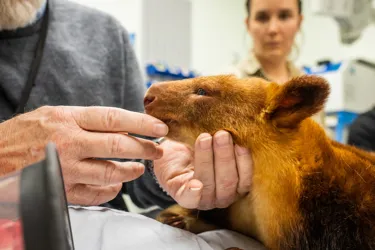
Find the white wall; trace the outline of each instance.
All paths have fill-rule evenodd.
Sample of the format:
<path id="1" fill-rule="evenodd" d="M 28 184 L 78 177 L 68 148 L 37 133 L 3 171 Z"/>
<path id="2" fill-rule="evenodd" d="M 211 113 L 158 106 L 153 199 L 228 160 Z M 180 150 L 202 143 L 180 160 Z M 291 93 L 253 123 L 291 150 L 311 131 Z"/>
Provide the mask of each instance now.
<path id="1" fill-rule="evenodd" d="M 192 0 L 192 68 L 196 69 L 205 74 L 218 73 L 228 67 L 234 59 L 236 54 L 242 57 L 245 56 L 251 45 L 251 40 L 246 33 L 244 23 L 244 19 L 246 14 L 244 5 L 246 0 Z M 300 46 L 301 52 L 296 62 L 299 64 L 314 64 L 317 60 L 326 59 L 339 60 L 352 57 L 359 57 L 375 61 L 375 50 L 373 46 L 375 43 L 375 25 L 372 25 L 366 29 L 361 38 L 352 45 L 347 46 L 340 44 L 340 40 L 339 36 L 337 23 L 331 18 L 312 15 L 309 11 L 309 0 L 304 0 L 304 13 L 305 17 L 302 29 L 303 31 L 303 42 Z M 140 13 L 142 1 L 126 0 L 74 0 L 92 6 L 107 12 L 113 15 L 119 19 L 130 32 L 140 30 L 141 24 L 141 18 L 136 14 Z M 136 51 L 139 56 L 141 53 L 139 43 L 143 36 L 137 33 L 137 38 Z M 166 16 L 166 22 L 174 22 Z M 299 35 L 297 41 L 302 42 Z"/>
<path id="2" fill-rule="evenodd" d="M 145 63 L 159 61 L 163 61 L 171 65 L 175 65 L 184 68 L 189 68 L 192 64 L 191 60 L 192 54 L 191 46 L 192 34 L 191 36 L 192 24 L 191 18 L 192 14 L 191 9 L 191 2 L 188 0 L 143 0 L 142 18 L 143 24 L 141 32 L 142 32 L 142 62 Z M 134 0 L 138 2 L 142 0 Z"/>
<path id="3" fill-rule="evenodd" d="M 247 37 L 244 22 L 246 12 L 243 0 L 192 0 L 193 6 L 192 12 L 193 32 L 193 39 L 192 44 L 193 52 L 193 67 L 202 72 L 208 74 L 219 72 L 226 69 L 237 56 L 241 56 L 247 52 L 250 41 Z"/>

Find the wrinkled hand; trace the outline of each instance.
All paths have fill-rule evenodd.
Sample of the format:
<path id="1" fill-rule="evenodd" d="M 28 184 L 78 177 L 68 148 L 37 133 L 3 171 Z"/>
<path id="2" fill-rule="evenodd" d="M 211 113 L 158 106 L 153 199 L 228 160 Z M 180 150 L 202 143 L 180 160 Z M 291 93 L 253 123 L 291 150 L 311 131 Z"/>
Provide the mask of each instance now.
<path id="1" fill-rule="evenodd" d="M 160 121 L 150 116 L 121 109 L 100 107 L 43 107 L 16 117 L 0 124 L 0 176 L 24 167 L 41 160 L 45 157 L 45 147 L 48 142 L 53 142 L 58 149 L 67 194 L 68 202 L 83 205 L 97 205 L 108 201 L 114 198 L 121 188 L 123 182 L 131 181 L 144 173 L 144 167 L 141 163 L 133 162 L 121 162 L 106 160 L 102 158 L 110 159 L 117 158 L 147 159 L 154 160 L 162 157 L 163 151 L 156 143 L 126 135 L 130 133 L 155 137 L 164 136 L 168 131 L 168 127 Z"/>
<path id="2" fill-rule="evenodd" d="M 252 167 L 252 160 L 249 151 L 234 144 L 231 135 L 225 131 L 218 131 L 213 137 L 207 133 L 202 134 L 197 138 L 194 151 L 194 154 L 183 144 L 168 140 L 164 141 L 161 145 L 165 153 L 162 158 L 154 161 L 154 171 L 159 183 L 163 188 L 177 203 L 185 208 L 207 210 L 215 208 L 225 208 L 232 204 L 239 195 L 245 194 L 249 191 L 251 183 Z"/>

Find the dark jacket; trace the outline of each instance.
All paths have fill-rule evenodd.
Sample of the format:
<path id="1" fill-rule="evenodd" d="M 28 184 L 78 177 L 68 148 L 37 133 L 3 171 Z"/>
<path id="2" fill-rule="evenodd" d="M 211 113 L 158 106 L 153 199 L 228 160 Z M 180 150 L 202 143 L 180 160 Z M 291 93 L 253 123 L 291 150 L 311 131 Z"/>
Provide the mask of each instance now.
<path id="1" fill-rule="evenodd" d="M 375 106 L 374 108 L 358 116 L 354 122 L 351 125 L 349 129 L 348 144 L 361 148 L 368 151 L 375 151 Z"/>

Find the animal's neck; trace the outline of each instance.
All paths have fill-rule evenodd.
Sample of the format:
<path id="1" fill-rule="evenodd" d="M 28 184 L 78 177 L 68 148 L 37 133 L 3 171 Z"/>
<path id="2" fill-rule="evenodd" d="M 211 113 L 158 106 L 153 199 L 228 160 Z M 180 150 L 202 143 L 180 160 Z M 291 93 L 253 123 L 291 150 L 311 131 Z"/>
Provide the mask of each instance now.
<path id="1" fill-rule="evenodd" d="M 249 145 L 254 162 L 255 171 L 262 171 L 271 172 L 278 175 L 283 174 L 290 175 L 290 173 L 296 171 L 296 167 L 304 162 L 314 159 L 322 158 L 324 153 L 326 159 L 329 152 L 328 138 L 326 135 L 324 130 L 315 122 L 311 119 L 307 119 L 301 123 L 299 129 L 292 134 L 287 132 L 281 132 L 276 136 L 270 134 L 268 138 L 264 138 L 262 142 L 256 145 Z"/>
<path id="2" fill-rule="evenodd" d="M 253 181 L 254 185 L 263 188 L 273 195 L 277 198 L 280 194 L 282 196 L 286 195 L 279 192 L 284 192 L 290 188 L 290 193 L 291 201 L 295 200 L 294 195 L 298 195 L 298 190 L 294 190 L 297 185 L 298 187 L 297 179 L 299 166 L 301 163 L 301 157 L 303 157 L 297 145 L 295 145 L 286 143 L 282 145 L 272 144 L 263 150 L 251 150 L 253 161 Z M 287 201 L 284 196 L 283 200 Z"/>
<path id="3" fill-rule="evenodd" d="M 250 235 L 254 235 L 266 242 L 271 235 L 278 235 L 283 225 L 289 225 L 298 224 L 297 218 L 294 213 L 289 211 L 298 211 L 298 197 L 300 193 L 301 183 L 300 175 L 304 168 L 309 165 L 311 167 L 317 159 L 322 159 L 322 147 L 327 141 L 323 130 L 311 121 L 306 121 L 301 127 L 298 132 L 292 135 L 288 135 L 278 141 L 273 138 L 264 139 L 263 143 L 260 146 L 252 145 L 251 149 L 253 161 L 253 174 L 251 194 L 250 198 L 245 202 L 251 202 L 253 209 L 253 214 L 258 215 L 250 219 L 257 221 L 254 225 L 258 225 L 249 230 Z M 310 145 L 305 145 L 307 141 Z M 263 223 L 262 220 L 267 222 Z"/>
<path id="4" fill-rule="evenodd" d="M 260 150 L 256 149 L 252 149 L 253 168 L 252 185 L 249 195 L 244 199 L 240 201 L 238 207 L 252 207 L 251 212 L 247 212 L 247 221 L 253 226 L 242 229 L 248 234 L 258 239 L 263 242 L 269 242 L 273 236 L 282 233 L 280 230 L 285 223 L 294 224 L 295 218 L 286 210 L 297 211 L 296 197 L 298 196 L 298 181 L 296 169 L 294 161 L 294 153 L 287 149 L 283 149 L 275 144 L 268 148 Z M 241 229 L 240 223 L 237 225 Z"/>

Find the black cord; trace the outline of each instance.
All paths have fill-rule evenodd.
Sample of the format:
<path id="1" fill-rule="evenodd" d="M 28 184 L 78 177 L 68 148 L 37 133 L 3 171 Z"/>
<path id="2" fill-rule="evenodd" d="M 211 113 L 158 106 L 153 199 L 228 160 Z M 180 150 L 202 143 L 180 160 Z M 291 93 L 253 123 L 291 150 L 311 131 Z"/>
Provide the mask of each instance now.
<path id="1" fill-rule="evenodd" d="M 28 100 L 32 89 L 35 84 L 36 77 L 39 69 L 40 67 L 41 61 L 43 54 L 46 40 L 48 31 L 49 15 L 49 5 L 47 0 L 46 6 L 45 15 L 44 15 L 42 24 L 40 37 L 38 41 L 37 46 L 33 60 L 28 78 L 28 79 L 25 86 L 22 91 L 21 98 L 18 106 L 16 110 L 14 115 L 20 114 L 23 113 Z"/>

